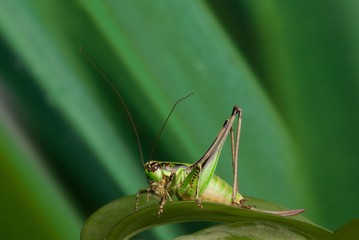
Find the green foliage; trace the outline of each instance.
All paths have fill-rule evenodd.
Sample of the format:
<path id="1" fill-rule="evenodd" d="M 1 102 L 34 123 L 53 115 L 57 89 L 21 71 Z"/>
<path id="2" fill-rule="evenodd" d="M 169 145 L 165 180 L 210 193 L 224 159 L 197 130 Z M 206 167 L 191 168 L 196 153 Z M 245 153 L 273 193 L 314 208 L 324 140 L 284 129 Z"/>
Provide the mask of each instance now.
<path id="1" fill-rule="evenodd" d="M 246 237 L 245 239 L 326 239 L 332 234 L 328 231 L 311 223 L 302 216 L 288 217 L 283 217 L 246 209 L 211 203 L 203 203 L 203 209 L 197 207 L 196 203 L 192 201 L 180 201 L 168 202 L 165 207 L 165 212 L 161 217 L 157 217 L 158 205 L 158 199 L 155 199 L 150 202 L 146 202 L 146 196 L 142 197 L 139 211 L 133 212 L 136 197 L 130 196 L 113 201 L 104 206 L 94 213 L 86 222 L 83 228 L 81 238 L 82 240 L 103 239 L 128 239 L 140 232 L 146 229 L 165 224 L 186 221 L 211 221 L 229 223 L 233 224 L 216 226 L 191 235 L 180 237 L 180 239 L 215 239 L 239 239 L 237 237 Z M 257 199 L 246 198 L 248 203 L 256 205 L 258 209 L 275 210 L 284 209 L 276 205 Z"/>
<path id="2" fill-rule="evenodd" d="M 306 216 L 316 223 L 333 230 L 357 216 L 359 193 L 358 157 L 359 123 L 358 93 L 359 31 L 357 27 L 359 6 L 356 1 L 249 1 L 245 0 L 217 1 L 77 0 L 1 0 L 0 6 L 0 186 L 3 192 L 0 202 L 2 237 L 9 239 L 78 239 L 82 223 L 94 211 L 109 201 L 134 193 L 146 185 L 137 145 L 126 113 L 112 90 L 100 74 L 78 51 L 81 47 L 114 84 L 126 101 L 135 120 L 146 157 L 164 120 L 175 101 L 191 92 L 196 94 L 179 105 L 162 135 L 154 156 L 157 160 L 193 163 L 207 149 L 233 106 L 238 105 L 244 110 L 239 158 L 240 193 L 283 204 L 290 208 L 306 208 Z M 165 239 L 194 231 L 197 224 L 181 226 L 171 226 L 148 234 L 154 238 Z M 225 146 L 216 173 L 231 183 L 231 166 L 229 146 Z M 18 226 L 25 225 L 27 230 L 18 231 Z"/>

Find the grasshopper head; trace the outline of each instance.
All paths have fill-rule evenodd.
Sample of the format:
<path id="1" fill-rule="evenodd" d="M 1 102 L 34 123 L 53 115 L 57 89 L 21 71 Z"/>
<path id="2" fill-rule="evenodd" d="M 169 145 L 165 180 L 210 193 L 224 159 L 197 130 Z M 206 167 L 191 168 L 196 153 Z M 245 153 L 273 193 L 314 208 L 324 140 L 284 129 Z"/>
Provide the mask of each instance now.
<path id="1" fill-rule="evenodd" d="M 156 161 L 148 161 L 144 166 L 145 173 L 147 178 L 149 181 L 150 182 L 155 182 L 159 181 L 163 179 L 163 174 L 162 167 L 160 163 Z"/>

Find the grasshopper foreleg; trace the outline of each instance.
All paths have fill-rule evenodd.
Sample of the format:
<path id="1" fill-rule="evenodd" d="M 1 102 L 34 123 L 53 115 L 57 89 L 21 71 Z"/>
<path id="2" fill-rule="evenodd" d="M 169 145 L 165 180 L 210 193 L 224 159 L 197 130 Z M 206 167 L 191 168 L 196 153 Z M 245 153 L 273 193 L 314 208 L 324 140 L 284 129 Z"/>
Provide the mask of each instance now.
<path id="1" fill-rule="evenodd" d="M 158 210 L 157 217 L 160 217 L 161 216 L 163 212 L 164 206 L 166 203 L 166 199 L 167 195 L 166 195 L 162 197 L 160 203 L 159 203 L 160 205 Z"/>
<path id="2" fill-rule="evenodd" d="M 174 177 L 176 173 L 176 171 L 174 168 L 171 172 L 170 176 L 162 179 L 160 181 L 156 181 L 151 183 L 149 188 L 138 191 L 136 195 L 136 200 L 135 211 L 137 211 L 139 202 L 139 198 L 140 194 L 145 193 L 147 193 L 147 201 L 148 201 L 151 194 L 152 193 L 160 197 L 161 199 L 159 203 L 160 206 L 158 210 L 157 216 L 160 217 L 163 212 L 164 206 L 165 205 L 167 201 L 167 197 L 169 198 L 172 203 L 172 199 L 169 191 L 167 190 L 171 188 L 171 185 Z"/>
<path id="3" fill-rule="evenodd" d="M 143 189 L 139 190 L 136 194 L 135 206 L 134 211 L 135 213 L 138 209 L 139 203 L 139 198 L 141 194 L 146 193 L 147 193 L 147 200 L 145 201 L 149 201 L 149 198 L 151 194 L 150 193 L 151 189 L 149 188 L 145 189 Z"/>
<path id="4" fill-rule="evenodd" d="M 171 187 L 172 182 L 174 177 L 176 173 L 176 169 L 172 169 L 171 173 L 167 181 L 164 178 L 163 180 L 160 188 L 159 189 L 160 191 L 157 190 L 156 194 L 157 194 L 161 197 L 159 209 L 157 215 L 159 217 L 162 215 L 164 207 L 167 201 L 167 197 L 169 198 L 172 203 L 172 199 L 169 192 L 168 191 Z"/>

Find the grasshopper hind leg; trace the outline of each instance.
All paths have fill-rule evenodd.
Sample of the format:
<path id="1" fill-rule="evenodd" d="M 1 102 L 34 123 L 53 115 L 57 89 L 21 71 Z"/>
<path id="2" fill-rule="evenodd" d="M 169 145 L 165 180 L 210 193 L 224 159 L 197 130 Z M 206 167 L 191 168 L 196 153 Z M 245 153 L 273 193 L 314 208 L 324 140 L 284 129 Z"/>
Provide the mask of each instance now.
<path id="1" fill-rule="evenodd" d="M 234 136 L 234 132 L 233 127 L 231 127 L 230 132 L 231 140 L 232 156 L 233 178 L 232 195 L 231 204 L 234 206 L 240 207 L 246 209 L 250 209 L 256 206 L 246 205 L 245 203 L 246 199 L 242 197 L 240 197 L 239 201 L 237 200 L 238 196 L 238 156 L 239 150 L 240 134 L 242 118 L 242 109 L 238 107 L 234 107 L 232 115 L 238 114 L 236 136 Z"/>

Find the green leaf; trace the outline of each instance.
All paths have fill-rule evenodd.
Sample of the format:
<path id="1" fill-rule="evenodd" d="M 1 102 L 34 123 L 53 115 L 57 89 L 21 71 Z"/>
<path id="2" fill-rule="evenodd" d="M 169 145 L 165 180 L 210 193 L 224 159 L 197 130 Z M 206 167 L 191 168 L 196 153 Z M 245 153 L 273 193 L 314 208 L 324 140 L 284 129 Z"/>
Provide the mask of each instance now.
<path id="1" fill-rule="evenodd" d="M 247 221 L 239 222 L 230 224 L 222 225 L 212 227 L 199 231 L 195 233 L 176 238 L 176 240 L 188 240 L 192 239 L 201 240 L 241 240 L 239 239 L 248 240 L 266 240 L 270 239 L 277 240 L 298 240 L 313 239 L 311 235 L 306 234 L 306 233 L 293 228 L 287 226 L 283 224 L 264 221 L 249 220 Z"/>
<path id="2" fill-rule="evenodd" d="M 252 231 L 259 232 L 265 227 L 264 232 L 270 235 L 270 229 L 279 228 L 282 233 L 295 234 L 310 237 L 309 239 L 326 239 L 332 234 L 328 231 L 311 223 L 302 216 L 286 217 L 255 211 L 250 209 L 246 209 L 213 203 L 203 203 L 203 209 L 199 208 L 195 202 L 191 201 L 178 201 L 168 202 L 165 206 L 164 214 L 157 218 L 158 205 L 158 201 L 157 197 L 146 203 L 146 196 L 141 195 L 139 206 L 139 211 L 133 212 L 135 204 L 135 196 L 130 196 L 119 199 L 105 205 L 88 218 L 82 230 L 81 240 L 108 239 L 127 239 L 143 231 L 157 226 L 179 222 L 194 221 L 206 221 L 230 223 L 241 223 L 238 225 L 231 225 L 224 228 L 242 228 L 247 225 L 248 233 Z M 280 210 L 284 208 L 262 200 L 250 198 L 246 198 L 249 204 L 255 204 L 258 209 L 273 210 Z M 256 230 L 253 224 L 259 224 Z"/>

